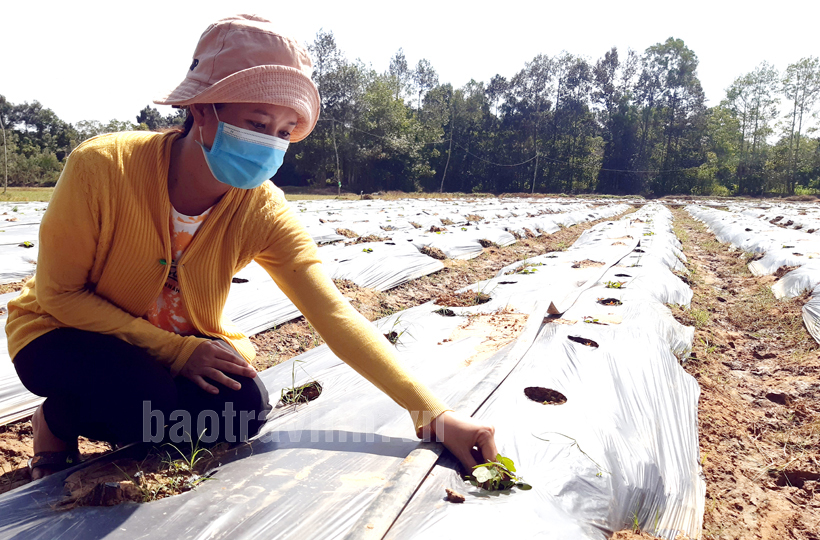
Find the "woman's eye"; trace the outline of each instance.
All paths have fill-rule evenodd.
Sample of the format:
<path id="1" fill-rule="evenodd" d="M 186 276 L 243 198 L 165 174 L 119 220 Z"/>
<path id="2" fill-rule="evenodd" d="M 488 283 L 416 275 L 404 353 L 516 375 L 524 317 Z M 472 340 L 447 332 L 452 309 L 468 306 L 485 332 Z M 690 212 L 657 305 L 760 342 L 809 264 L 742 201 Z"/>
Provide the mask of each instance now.
<path id="1" fill-rule="evenodd" d="M 279 133 L 279 138 L 285 139 L 289 139 L 291 134 L 289 133 L 291 132 L 283 131 Z"/>
<path id="2" fill-rule="evenodd" d="M 256 129 L 265 129 L 266 125 L 263 123 L 255 122 L 251 122 L 252 126 Z"/>

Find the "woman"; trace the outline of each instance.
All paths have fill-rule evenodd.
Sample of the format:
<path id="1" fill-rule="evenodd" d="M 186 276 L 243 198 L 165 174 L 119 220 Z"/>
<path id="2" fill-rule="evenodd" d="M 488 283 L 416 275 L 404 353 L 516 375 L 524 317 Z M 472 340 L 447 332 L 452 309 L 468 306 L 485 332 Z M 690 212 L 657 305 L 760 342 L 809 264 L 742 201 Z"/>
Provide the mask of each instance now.
<path id="1" fill-rule="evenodd" d="M 270 21 L 242 14 L 215 22 L 202 34 L 184 82 L 157 103 L 188 107 L 188 119 L 183 133 L 118 133 L 87 140 L 70 155 L 41 225 L 37 274 L 9 306 L 7 328 L 9 351 L 21 380 L 30 391 L 47 398 L 33 416 L 35 456 L 30 465 L 35 479 L 77 463 L 77 436 L 122 443 L 145 440 L 151 417 L 171 418 L 172 411 L 184 411 L 194 417 L 214 410 L 219 416 L 207 426 L 211 440 L 224 440 L 236 433 L 241 441 L 257 433 L 271 405 L 249 362 L 255 354 L 249 339 L 221 315 L 234 273 L 253 260 L 263 266 L 338 355 L 411 413 L 419 436 L 436 436 L 467 468 L 476 464 L 471 452 L 476 446 L 485 460 L 496 456 L 494 429 L 450 410 L 399 365 L 385 339 L 347 303 L 324 272 L 314 243 L 286 204 L 283 193 L 267 181 L 281 164 L 288 143 L 305 139 L 317 122 L 320 104 L 306 51 L 294 41 L 272 31 Z M 237 414 L 218 414 L 229 409 Z"/>

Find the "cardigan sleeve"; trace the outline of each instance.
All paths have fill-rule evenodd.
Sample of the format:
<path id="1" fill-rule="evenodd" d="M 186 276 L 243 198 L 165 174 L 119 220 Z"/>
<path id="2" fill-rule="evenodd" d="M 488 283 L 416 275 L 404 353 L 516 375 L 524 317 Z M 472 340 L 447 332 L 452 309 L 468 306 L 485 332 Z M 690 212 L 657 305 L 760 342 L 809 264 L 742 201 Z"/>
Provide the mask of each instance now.
<path id="1" fill-rule="evenodd" d="M 451 410 L 440 401 L 399 363 L 389 343 L 370 322 L 354 309 L 338 290 L 324 270 L 315 244 L 287 204 L 282 204 L 275 212 L 274 229 L 267 248 L 254 258 L 268 273 L 325 340 L 335 354 L 409 412 L 414 423 L 417 433 L 443 412 Z"/>
<path id="2" fill-rule="evenodd" d="M 93 163 L 87 163 L 80 147 L 68 160 L 56 187 L 40 227 L 40 243 L 35 280 L 35 294 L 38 303 L 43 310 L 64 325 L 82 330 L 113 335 L 129 343 L 143 348 L 171 369 L 172 374 L 176 374 L 197 346 L 206 339 L 190 336 L 181 336 L 158 328 L 147 321 L 124 310 L 93 292 L 93 285 L 88 282 L 97 254 L 102 219 L 100 209 L 102 198 L 111 196 L 110 187 L 101 182 L 91 182 L 92 176 L 107 173 Z"/>

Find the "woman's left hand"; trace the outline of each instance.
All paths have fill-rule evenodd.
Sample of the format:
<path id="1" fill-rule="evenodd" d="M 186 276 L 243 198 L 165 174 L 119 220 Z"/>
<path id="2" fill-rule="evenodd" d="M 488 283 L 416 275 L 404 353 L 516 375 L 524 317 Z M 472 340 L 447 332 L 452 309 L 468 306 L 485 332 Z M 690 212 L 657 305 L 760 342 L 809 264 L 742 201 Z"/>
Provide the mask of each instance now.
<path id="1" fill-rule="evenodd" d="M 455 412 L 447 411 L 438 416 L 432 423 L 422 429 L 422 437 L 426 440 L 430 435 L 443 444 L 462 464 L 469 472 L 477 463 L 473 453 L 473 448 L 477 447 L 484 462 L 489 461 L 495 461 L 498 452 L 496 446 L 494 436 L 495 429 L 492 425 L 476 421 L 472 418 Z"/>

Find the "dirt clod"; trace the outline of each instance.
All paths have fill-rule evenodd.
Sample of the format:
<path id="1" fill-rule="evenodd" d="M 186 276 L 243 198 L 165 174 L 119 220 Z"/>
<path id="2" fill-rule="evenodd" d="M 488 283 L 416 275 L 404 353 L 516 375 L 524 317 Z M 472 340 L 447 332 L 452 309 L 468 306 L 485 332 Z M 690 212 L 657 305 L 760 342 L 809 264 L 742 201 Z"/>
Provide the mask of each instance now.
<path id="1" fill-rule="evenodd" d="M 449 502 L 456 503 L 464 503 L 466 499 L 463 495 L 449 488 L 445 488 L 446 494 L 446 498 Z"/>
<path id="2" fill-rule="evenodd" d="M 429 246 L 423 246 L 420 250 L 421 253 L 428 256 L 438 260 L 444 260 L 447 258 L 443 251 L 438 248 L 433 247 Z"/>
<path id="3" fill-rule="evenodd" d="M 600 267 L 604 266 L 605 263 L 588 259 L 584 259 L 586 260 L 578 261 L 574 262 L 571 267 L 574 268 L 581 268 Z"/>

